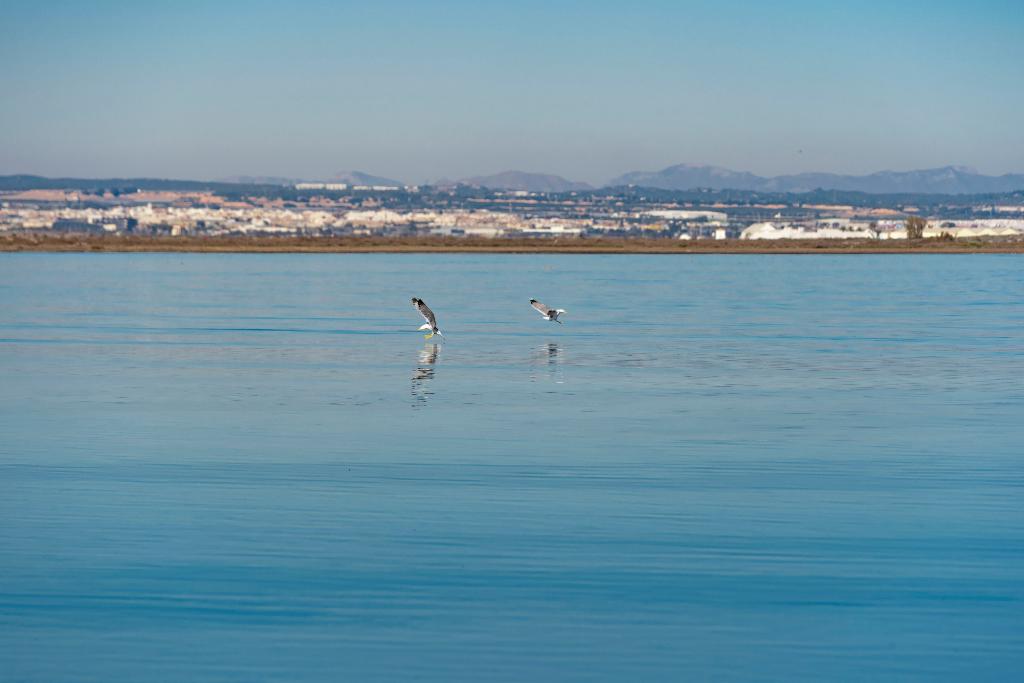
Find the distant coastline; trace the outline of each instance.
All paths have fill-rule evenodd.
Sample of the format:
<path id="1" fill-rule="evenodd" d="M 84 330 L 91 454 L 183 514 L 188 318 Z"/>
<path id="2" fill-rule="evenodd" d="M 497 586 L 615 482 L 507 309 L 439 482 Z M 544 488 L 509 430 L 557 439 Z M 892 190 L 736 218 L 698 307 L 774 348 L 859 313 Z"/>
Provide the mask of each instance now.
<path id="1" fill-rule="evenodd" d="M 93 252 L 298 253 L 539 253 L 580 254 L 793 254 L 1024 253 L 1024 240 L 975 239 L 971 240 L 926 239 L 914 241 L 900 240 L 710 240 L 683 240 L 628 238 L 525 238 L 419 237 L 236 237 L 81 235 L 29 235 L 18 233 L 0 235 L 0 252 Z"/>

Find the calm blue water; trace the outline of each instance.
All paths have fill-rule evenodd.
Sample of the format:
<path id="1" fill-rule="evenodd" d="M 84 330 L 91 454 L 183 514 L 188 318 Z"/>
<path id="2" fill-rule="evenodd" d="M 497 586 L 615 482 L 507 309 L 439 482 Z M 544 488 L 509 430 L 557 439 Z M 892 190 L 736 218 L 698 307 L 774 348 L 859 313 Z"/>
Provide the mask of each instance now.
<path id="1" fill-rule="evenodd" d="M 138 681 L 1009 680 L 1024 672 L 1024 260 L 1012 256 L 59 255 L 0 254 L 0 678 L 4 681 Z M 409 299 L 416 294 L 433 307 L 448 340 L 426 344 Z M 545 322 L 527 305 L 530 296 L 568 310 L 563 326 Z"/>

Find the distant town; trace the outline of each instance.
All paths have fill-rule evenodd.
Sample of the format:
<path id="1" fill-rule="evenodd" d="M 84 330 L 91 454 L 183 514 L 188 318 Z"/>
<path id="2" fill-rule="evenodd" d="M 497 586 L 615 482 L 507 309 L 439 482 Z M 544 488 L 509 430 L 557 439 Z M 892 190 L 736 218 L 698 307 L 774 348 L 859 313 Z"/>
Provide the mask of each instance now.
<path id="1" fill-rule="evenodd" d="M 330 181 L 289 183 L 175 181 L 146 179 L 88 180 L 9 176 L 0 178 L 0 233 L 48 235 L 61 234 L 217 237 L 276 236 L 307 237 L 329 236 L 523 238 L 640 238 L 674 240 L 896 240 L 908 238 L 908 218 L 916 219 L 910 236 L 919 238 L 1007 240 L 1024 240 L 1024 192 L 977 194 L 879 194 L 821 189 L 801 193 L 701 188 L 681 190 L 635 186 L 559 191 L 536 191 L 467 184 L 420 186 L 380 183 L 364 184 Z"/>

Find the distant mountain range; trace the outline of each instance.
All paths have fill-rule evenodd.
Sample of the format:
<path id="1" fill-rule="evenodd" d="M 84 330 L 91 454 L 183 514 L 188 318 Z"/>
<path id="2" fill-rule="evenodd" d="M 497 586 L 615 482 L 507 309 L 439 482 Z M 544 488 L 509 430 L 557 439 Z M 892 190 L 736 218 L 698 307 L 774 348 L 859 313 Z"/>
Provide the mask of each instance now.
<path id="1" fill-rule="evenodd" d="M 829 173 L 805 173 L 767 177 L 710 165 L 677 164 L 658 171 L 633 171 L 617 177 L 600 187 L 635 187 L 682 191 L 701 189 L 785 193 L 799 193 L 823 190 L 858 192 L 870 194 L 931 194 L 942 195 L 1010 193 L 1024 190 L 1024 174 L 984 175 L 972 169 L 959 166 L 907 171 L 883 171 L 866 175 L 848 175 Z M 199 181 L 152 179 L 97 179 L 45 178 L 37 176 L 0 176 L 0 190 L 90 187 L 142 187 L 153 189 L 176 187 L 183 189 L 210 189 L 218 185 L 234 184 L 287 186 L 312 180 L 272 176 L 235 176 L 215 181 Z M 593 186 L 556 175 L 515 171 L 506 171 L 492 175 L 469 177 L 457 181 L 439 180 L 431 184 L 441 187 L 464 185 L 499 190 L 515 190 L 552 193 L 593 190 Z M 313 180 L 340 182 L 351 185 L 404 186 L 405 182 L 358 171 L 340 171 L 331 178 Z"/>
<path id="2" fill-rule="evenodd" d="M 969 194 L 1011 192 L 1024 189 L 1024 174 L 1008 174 L 1000 176 L 987 176 L 968 168 L 957 166 L 900 172 L 884 171 L 862 176 L 827 173 L 806 173 L 769 177 L 707 165 L 678 164 L 658 171 L 634 171 L 617 177 L 600 187 L 636 186 L 670 190 L 690 190 L 699 188 L 767 192 L 808 192 L 816 189 L 850 191 L 878 194 L 902 193 L 949 194 Z M 595 189 L 591 185 L 548 174 L 507 171 L 498 174 L 465 178 L 456 182 L 438 181 L 439 185 L 461 184 L 500 190 L 522 190 L 534 192 L 563 192 Z"/>
<path id="3" fill-rule="evenodd" d="M 805 192 L 818 189 L 881 193 L 965 194 L 1009 192 L 1024 189 L 1024 174 L 1008 174 L 1000 176 L 987 176 L 968 168 L 956 166 L 900 172 L 884 171 L 861 176 L 826 173 L 806 173 L 768 177 L 758 176 L 748 172 L 738 172 L 719 167 L 680 164 L 654 172 L 630 172 L 614 179 L 605 186 L 621 186 L 630 185 L 671 190 L 686 190 L 698 188 L 744 190 L 768 192 Z"/>

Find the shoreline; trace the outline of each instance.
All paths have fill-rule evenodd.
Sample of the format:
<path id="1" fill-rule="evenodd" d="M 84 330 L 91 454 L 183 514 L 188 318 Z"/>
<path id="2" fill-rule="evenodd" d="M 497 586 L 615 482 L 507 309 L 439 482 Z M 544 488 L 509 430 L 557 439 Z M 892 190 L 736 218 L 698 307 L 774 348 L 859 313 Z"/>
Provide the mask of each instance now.
<path id="1" fill-rule="evenodd" d="M 540 253 L 563 254 L 919 254 L 1024 253 L 1024 240 L 971 240 L 955 241 L 936 238 L 909 242 L 905 240 L 699 240 L 689 241 L 635 238 L 527 238 L 367 237 L 234 237 L 83 235 L 32 235 L 20 233 L 0 236 L 0 252 L 130 253 L 135 252 L 202 253 Z"/>

